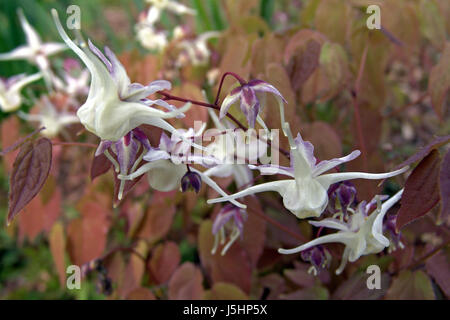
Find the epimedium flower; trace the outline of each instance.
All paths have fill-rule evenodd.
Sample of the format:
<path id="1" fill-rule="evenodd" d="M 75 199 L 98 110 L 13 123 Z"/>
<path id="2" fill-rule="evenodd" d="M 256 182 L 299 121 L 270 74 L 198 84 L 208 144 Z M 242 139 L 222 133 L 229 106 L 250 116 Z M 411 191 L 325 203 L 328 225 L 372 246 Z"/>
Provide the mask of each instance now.
<path id="1" fill-rule="evenodd" d="M 26 60 L 38 66 L 39 69 L 45 73 L 49 71 L 49 64 L 48 57 L 67 49 L 66 45 L 62 43 L 48 42 L 50 43 L 43 43 L 40 37 L 34 28 L 31 26 L 21 10 L 19 8 L 18 14 L 22 28 L 25 34 L 27 43 L 26 45 L 22 45 L 7 53 L 0 54 L 0 60 Z"/>
<path id="2" fill-rule="evenodd" d="M 170 138 L 164 133 L 161 134 L 160 142 L 158 148 L 151 147 L 143 157 L 143 160 L 147 162 L 140 167 L 135 171 L 127 175 L 117 175 L 120 180 L 132 180 L 147 172 L 147 178 L 150 186 L 156 190 L 165 192 L 175 190 L 182 188 L 182 179 L 188 172 L 200 175 L 201 180 L 220 194 L 226 196 L 226 192 L 221 189 L 212 179 L 193 167 L 187 167 L 191 164 L 196 164 L 206 166 L 217 164 L 217 159 L 211 156 L 199 154 L 190 154 L 190 144 L 184 141 L 194 139 L 201 134 L 206 126 L 203 126 L 200 130 L 196 132 L 192 129 L 187 130 L 179 129 L 177 134 Z M 234 200 L 231 200 L 236 206 L 245 207 L 244 205 Z"/>
<path id="3" fill-rule="evenodd" d="M 183 66 L 188 62 L 193 65 L 196 66 L 204 65 L 208 63 L 211 55 L 211 53 L 208 47 L 207 43 L 209 39 L 215 38 L 220 36 L 220 32 L 214 31 L 209 31 L 211 32 L 206 32 L 191 40 L 191 39 L 182 40 L 177 46 L 183 50 L 177 61 L 177 66 Z"/>
<path id="4" fill-rule="evenodd" d="M 288 136 L 291 150 L 290 156 L 291 162 L 291 167 L 286 167 L 275 165 L 248 166 L 252 169 L 258 169 L 262 175 L 282 174 L 290 178 L 285 180 L 275 181 L 256 185 L 226 197 L 211 199 L 207 203 L 216 203 L 230 200 L 261 192 L 272 191 L 278 192 L 282 196 L 284 206 L 295 215 L 299 218 L 318 217 L 322 214 L 328 203 L 328 197 L 327 190 L 332 184 L 343 181 L 354 179 L 383 179 L 398 175 L 406 171 L 408 167 L 386 173 L 375 174 L 371 173 L 353 172 L 325 173 L 343 163 L 353 160 L 360 155 L 360 151 L 356 150 L 344 157 L 323 161 L 317 162 L 314 156 L 314 146 L 309 142 L 303 140 L 300 134 L 294 139 L 287 124 L 284 131 Z"/>
<path id="5" fill-rule="evenodd" d="M 251 128 L 254 128 L 256 120 L 264 127 L 266 127 L 262 120 L 258 115 L 261 110 L 261 106 L 256 93 L 263 92 L 272 93 L 277 100 L 280 106 L 281 116 L 281 120 L 284 124 L 284 117 L 283 104 L 287 102 L 276 88 L 267 82 L 256 79 L 250 81 L 247 83 L 240 83 L 240 85 L 232 90 L 229 95 L 226 96 L 222 103 L 220 110 L 220 118 L 225 117 L 230 107 L 240 99 L 240 108 L 246 117 L 248 123 Z"/>
<path id="6" fill-rule="evenodd" d="M 18 75 L 5 79 L 0 78 L 0 109 L 4 112 L 11 112 L 17 110 L 20 106 L 22 102 L 22 96 L 20 92 L 25 86 L 32 82 L 39 80 L 43 76 L 39 73 L 33 75 L 27 76 L 23 74 Z"/>
<path id="7" fill-rule="evenodd" d="M 122 175 L 126 175 L 135 171 L 142 159 L 144 154 L 152 148 L 146 134 L 138 128 L 135 128 L 119 140 L 115 142 L 111 141 L 101 141 L 96 151 L 95 156 L 102 154 L 104 154 L 113 165 L 116 173 Z M 122 200 L 125 186 L 125 180 L 120 180 L 118 195 L 118 201 Z M 116 157 L 116 159 L 109 151 L 110 149 Z M 140 154 L 141 148 L 143 149 Z"/>
<path id="8" fill-rule="evenodd" d="M 64 133 L 64 128 L 69 125 L 79 123 L 78 117 L 74 114 L 67 111 L 68 110 L 59 111 L 47 96 L 42 96 L 40 103 L 38 104 L 39 108 L 39 113 L 35 114 L 27 114 L 23 112 L 19 111 L 18 116 L 22 118 L 27 121 L 39 123 L 39 127 L 46 127 L 40 133 L 49 138 L 55 137 L 60 133 Z"/>
<path id="9" fill-rule="evenodd" d="M 239 163 L 234 159 L 237 154 L 234 144 L 235 140 L 234 138 L 238 139 L 242 138 L 239 143 L 243 144 L 244 142 L 242 136 L 228 134 L 229 130 L 236 129 L 232 124 L 225 120 L 221 122 L 213 110 L 208 109 L 209 114 L 218 132 L 218 134 L 214 136 L 214 141 L 207 145 L 204 153 L 212 155 L 219 160 L 218 164 L 206 170 L 204 174 L 210 177 L 219 177 L 223 178 L 232 176 L 238 188 L 248 186 L 252 183 L 253 177 L 252 173 L 247 164 L 245 164 L 245 159 L 241 159 L 243 163 Z M 250 147 L 258 147 L 263 151 L 264 146 L 258 145 L 251 145 Z M 250 155 L 258 155 L 258 149 L 256 152 L 250 151 Z"/>
<path id="10" fill-rule="evenodd" d="M 157 31 L 153 26 L 146 23 L 140 23 L 136 25 L 136 36 L 140 44 L 145 48 L 149 50 L 154 50 L 159 52 L 164 50 L 168 44 L 168 40 L 166 32 L 161 31 Z"/>
<path id="11" fill-rule="evenodd" d="M 153 24 L 160 19 L 161 13 L 165 10 L 170 11 L 178 15 L 188 14 L 195 15 L 196 11 L 182 4 L 172 0 L 145 0 L 152 5 L 151 6 L 148 11 L 147 16 L 147 21 L 149 24 Z"/>
<path id="12" fill-rule="evenodd" d="M 329 218 L 318 221 L 310 221 L 309 223 L 316 227 L 323 227 L 338 230 L 337 233 L 325 235 L 292 249 L 278 249 L 279 253 L 284 254 L 292 254 L 302 252 L 318 245 L 322 245 L 328 243 L 341 243 L 345 245 L 344 251 L 340 266 L 336 271 L 336 274 L 340 274 L 346 266 L 347 261 L 353 262 L 360 258 L 361 256 L 381 252 L 384 248 L 389 247 L 390 242 L 383 234 L 383 220 L 387 212 L 396 202 L 400 200 L 404 189 L 402 189 L 389 199 L 381 204 L 381 198 L 378 196 L 368 204 L 364 200 L 359 204 L 356 210 L 350 209 L 351 214 L 345 222 L 340 219 Z M 374 203 L 376 203 L 376 209 L 369 215 Z"/>
<path id="13" fill-rule="evenodd" d="M 224 245 L 221 251 L 221 255 L 225 255 L 228 250 L 233 244 L 243 233 L 244 224 L 247 218 L 247 213 L 244 209 L 237 207 L 232 204 L 226 204 L 218 213 L 214 220 L 212 227 L 212 232 L 214 236 L 214 242 L 213 247 L 211 253 L 215 255 L 220 243 L 220 245 Z M 227 236 L 229 237 L 227 242 Z"/>
<path id="14" fill-rule="evenodd" d="M 56 89 L 60 90 L 68 95 L 72 98 L 78 96 L 86 96 L 89 91 L 89 82 L 90 74 L 87 69 L 81 69 L 81 66 L 77 60 L 70 58 L 64 60 L 64 64 L 63 65 L 64 71 L 61 79 L 56 76 L 52 78 Z"/>
<path id="15" fill-rule="evenodd" d="M 175 111 L 167 102 L 160 99 L 156 100 L 145 99 L 150 95 L 158 91 L 170 89 L 172 85 L 167 81 L 161 80 L 151 82 L 147 87 L 137 83 L 131 83 L 123 66 L 110 49 L 105 47 L 105 55 L 88 40 L 89 49 L 83 44 L 83 50 L 79 47 L 68 37 L 61 24 L 56 9 L 51 9 L 59 33 L 68 46 L 75 52 L 84 63 L 90 72 L 91 76 L 91 83 L 87 99 L 83 105 L 78 109 L 77 114 L 85 128 L 99 137 L 103 140 L 117 141 L 133 129 L 143 124 L 159 127 L 172 133 L 176 133 L 176 129 L 163 119 L 179 116 L 190 107 L 190 103 Z M 172 111 L 165 112 L 153 107 L 155 105 L 172 108 Z"/>

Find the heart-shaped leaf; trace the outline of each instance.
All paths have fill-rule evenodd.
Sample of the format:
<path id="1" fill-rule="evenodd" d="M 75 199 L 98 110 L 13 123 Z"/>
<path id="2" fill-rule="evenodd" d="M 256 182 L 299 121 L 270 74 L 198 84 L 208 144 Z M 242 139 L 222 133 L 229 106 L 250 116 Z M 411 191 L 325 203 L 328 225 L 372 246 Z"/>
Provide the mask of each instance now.
<path id="1" fill-rule="evenodd" d="M 52 144 L 50 140 L 46 138 L 41 138 L 34 142 L 29 141 L 23 144 L 18 155 L 14 161 L 12 173 L 10 179 L 9 209 L 7 221 L 8 225 L 17 214 L 36 196 L 43 186 L 48 176 L 50 170 L 52 159 Z"/>

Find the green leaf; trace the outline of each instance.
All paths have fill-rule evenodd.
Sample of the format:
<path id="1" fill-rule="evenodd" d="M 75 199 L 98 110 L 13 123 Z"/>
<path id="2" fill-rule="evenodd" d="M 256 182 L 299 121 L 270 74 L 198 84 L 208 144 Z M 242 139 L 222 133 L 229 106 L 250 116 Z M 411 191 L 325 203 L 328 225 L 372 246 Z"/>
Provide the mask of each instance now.
<path id="1" fill-rule="evenodd" d="M 406 270 L 401 272 L 394 280 L 386 295 L 385 299 L 396 300 L 434 300 L 435 298 L 431 281 L 427 275 L 423 272 L 419 270 L 420 271 L 413 272 L 409 270 Z"/>

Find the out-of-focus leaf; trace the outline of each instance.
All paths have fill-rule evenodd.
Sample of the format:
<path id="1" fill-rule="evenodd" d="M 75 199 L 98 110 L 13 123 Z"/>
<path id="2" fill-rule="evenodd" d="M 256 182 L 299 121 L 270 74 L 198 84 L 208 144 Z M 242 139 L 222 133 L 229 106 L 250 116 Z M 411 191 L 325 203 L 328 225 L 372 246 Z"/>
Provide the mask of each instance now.
<path id="1" fill-rule="evenodd" d="M 21 148 L 14 163 L 10 179 L 9 209 L 7 223 L 9 224 L 16 215 L 34 198 L 44 185 L 50 170 L 52 159 L 52 144 L 50 140 L 46 138 L 41 138 L 34 142 L 26 142 Z"/>
<path id="2" fill-rule="evenodd" d="M 437 65 L 432 68 L 430 74 L 428 85 L 428 93 L 430 94 L 431 98 L 432 105 L 436 113 L 440 119 L 443 119 L 445 111 L 449 111 L 444 108 L 446 104 L 447 94 L 450 88 L 450 42 L 447 42 L 443 52 Z M 448 104 L 447 107 L 448 110 Z"/>
<path id="3" fill-rule="evenodd" d="M 402 196 L 401 205 L 396 222 L 396 229 L 399 230 L 407 224 L 421 217 L 430 211 L 439 201 L 439 177 L 440 159 L 438 150 L 433 150 L 430 154 L 423 159 L 413 171 L 405 183 L 405 189 Z"/>
<path id="4" fill-rule="evenodd" d="M 308 79 L 313 73 L 319 65 L 319 58 L 321 50 L 321 46 L 320 43 L 312 39 L 307 42 L 302 50 L 297 50 L 297 53 L 289 65 L 289 67 L 292 71 L 291 72 L 291 79 L 294 90 L 299 90 Z"/>
<path id="5" fill-rule="evenodd" d="M 309 41 L 313 41 L 321 45 L 326 41 L 326 37 L 322 34 L 316 31 L 308 29 L 302 29 L 292 36 L 289 40 L 284 51 L 284 64 L 288 64 L 291 59 L 296 56 L 301 49 L 304 48 Z"/>
<path id="6" fill-rule="evenodd" d="M 124 298 L 128 296 L 132 291 L 140 287 L 142 280 L 142 278 L 145 272 L 146 265 L 142 258 L 147 256 L 148 251 L 148 247 L 147 242 L 142 240 L 138 242 L 134 249 L 137 254 L 133 253 L 130 254 L 130 257 L 123 276 L 123 281 L 118 288 L 118 294 L 120 298 Z M 139 254 L 140 256 L 136 255 Z"/>
<path id="7" fill-rule="evenodd" d="M 70 222 L 67 229 L 68 245 L 68 250 L 72 263 L 80 266 L 101 256 L 106 246 L 106 237 L 109 228 L 108 213 L 103 205 L 96 202 L 91 201 L 80 205 L 81 217 L 75 219 Z"/>
<path id="8" fill-rule="evenodd" d="M 390 276 L 386 273 L 382 273 L 380 282 L 381 286 L 381 289 L 368 289 L 367 284 L 367 280 L 370 275 L 365 273 L 356 273 L 347 280 L 340 284 L 338 288 L 334 291 L 332 295 L 332 299 L 341 300 L 377 300 L 383 297 L 386 293 L 389 287 L 390 281 Z"/>
<path id="9" fill-rule="evenodd" d="M 352 21 L 350 13 L 350 7 L 346 1 L 334 0 L 329 0 L 325 1 L 321 1 L 318 6 L 315 13 L 315 20 L 314 20 L 316 29 L 327 36 L 331 41 L 339 43 L 343 45 L 345 44 L 347 29 Z"/>
<path id="10" fill-rule="evenodd" d="M 215 255 L 211 253 L 214 242 L 214 238 L 212 234 L 212 224 L 211 220 L 204 220 L 200 227 L 198 239 L 198 245 L 201 263 L 212 279 L 213 283 L 222 282 L 233 283 L 243 290 L 244 292 L 249 293 L 251 286 L 251 262 L 248 255 L 242 247 L 240 241 L 236 241 L 223 256 L 220 253 L 222 247 L 220 245 Z M 245 225 L 244 227 L 244 234 L 245 232 Z"/>
<path id="11" fill-rule="evenodd" d="M 2 149 L 8 148 L 10 146 L 14 145 L 16 141 L 20 139 L 19 132 L 19 122 L 17 117 L 11 117 L 2 120 L 1 125 L 1 139 Z M 10 172 L 13 167 L 14 160 L 18 154 L 18 150 L 15 150 L 3 156 L 3 157 L 7 171 Z"/>
<path id="12" fill-rule="evenodd" d="M 330 92 L 327 94 L 327 98 L 331 98 L 338 93 L 341 88 L 345 86 L 348 76 L 348 59 L 346 53 L 341 45 L 335 43 L 327 42 L 322 46 L 319 59 L 320 65 L 324 70 L 324 72 L 327 77 L 329 85 Z"/>
<path id="13" fill-rule="evenodd" d="M 450 260 L 448 252 L 442 251 L 429 258 L 426 262 L 426 268 L 427 272 L 436 282 L 445 294 L 447 298 L 450 298 Z"/>
<path id="14" fill-rule="evenodd" d="M 209 300 L 249 300 L 248 296 L 238 287 L 232 284 L 228 283 L 219 282 L 214 284 L 214 286 L 209 290 L 205 292 L 204 299 Z"/>
<path id="15" fill-rule="evenodd" d="M 446 40 L 446 32 L 444 18 L 441 14 L 439 8 L 434 0 L 422 0 L 420 4 L 420 24 L 421 30 L 424 36 L 430 41 L 432 45 L 441 49 Z"/>
<path id="16" fill-rule="evenodd" d="M 145 214 L 141 227 L 137 233 L 137 237 L 146 239 L 150 241 L 157 241 L 166 235 L 172 224 L 174 215 L 176 211 L 173 201 L 173 195 L 177 192 L 169 192 L 165 193 L 161 192 L 154 192 L 152 203 Z"/>
<path id="17" fill-rule="evenodd" d="M 51 251 L 58 275 L 61 287 L 65 287 L 66 277 L 65 252 L 66 243 L 64 233 L 64 228 L 61 222 L 59 222 L 54 224 L 50 232 L 49 239 L 50 251 Z"/>
<path id="18" fill-rule="evenodd" d="M 32 242 L 38 234 L 44 231 L 49 232 L 61 213 L 61 193 L 58 188 L 53 194 L 49 202 L 45 204 L 43 202 L 40 194 L 35 197 L 24 209 L 22 214 L 18 216 L 19 224 L 19 239 L 22 243 L 26 236 Z"/>
<path id="19" fill-rule="evenodd" d="M 93 180 L 97 177 L 104 174 L 105 173 L 110 169 L 112 165 L 111 163 L 104 154 L 100 154 L 100 155 L 94 157 L 94 158 L 91 165 L 91 170 L 90 174 L 91 176 L 91 180 Z"/>
<path id="20" fill-rule="evenodd" d="M 441 203 L 441 210 L 439 220 L 446 221 L 450 213 L 450 150 L 448 150 L 442 161 L 439 176 L 439 183 Z"/>
<path id="21" fill-rule="evenodd" d="M 258 294 L 258 298 L 262 299 L 271 300 L 278 299 L 282 293 L 286 291 L 286 282 L 284 278 L 277 273 L 272 273 L 263 277 L 259 278 L 259 282 L 260 290 Z"/>
<path id="22" fill-rule="evenodd" d="M 400 273 L 393 281 L 385 297 L 386 300 L 434 300 L 435 296 L 433 290 L 431 281 L 427 275 L 422 271 L 416 271 L 414 272 L 407 270 L 400 272 Z"/>
<path id="23" fill-rule="evenodd" d="M 329 297 L 329 293 L 327 288 L 320 286 L 315 286 L 308 288 L 300 289 L 290 293 L 281 295 L 281 299 L 286 300 L 327 300 Z"/>
<path id="24" fill-rule="evenodd" d="M 149 263 L 149 266 L 151 274 L 155 279 L 158 284 L 164 283 L 168 281 L 180 263 L 181 257 L 179 249 L 175 242 L 165 242 L 164 244 L 160 244 L 153 249 L 152 257 Z"/>
<path id="25" fill-rule="evenodd" d="M 169 282 L 168 289 L 168 295 L 169 299 L 174 300 L 198 300 L 202 298 L 204 293 L 204 290 L 202 285 L 203 279 L 201 272 L 195 265 L 190 262 L 186 262 L 179 267 L 172 276 Z"/>
<path id="26" fill-rule="evenodd" d="M 322 160 L 329 159 L 342 156 L 342 151 L 341 142 L 339 137 L 333 128 L 329 124 L 320 121 L 316 121 L 304 128 L 303 133 L 303 138 L 306 140 L 311 142 L 314 146 L 314 150 L 315 156 Z"/>
<path id="27" fill-rule="evenodd" d="M 156 299 L 153 293 L 147 288 L 139 287 L 141 288 L 137 288 L 130 292 L 127 297 L 127 300 L 156 300 Z"/>

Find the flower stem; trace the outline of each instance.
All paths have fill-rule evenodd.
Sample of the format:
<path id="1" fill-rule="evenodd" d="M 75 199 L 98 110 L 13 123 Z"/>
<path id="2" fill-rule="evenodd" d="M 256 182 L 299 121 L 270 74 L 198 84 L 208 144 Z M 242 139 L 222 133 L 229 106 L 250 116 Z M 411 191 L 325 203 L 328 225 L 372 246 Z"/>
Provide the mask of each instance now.
<path id="1" fill-rule="evenodd" d="M 229 75 L 234 77 L 234 78 L 238 80 L 241 86 L 245 84 L 246 83 L 240 76 L 235 73 L 231 72 L 225 72 L 222 76 L 220 82 L 218 90 L 214 104 L 217 105 L 218 105 L 220 94 L 223 84 L 224 81 L 226 77 L 227 76 Z"/>
<path id="2" fill-rule="evenodd" d="M 93 148 L 97 148 L 97 145 L 89 143 L 77 142 L 68 142 L 52 141 L 52 145 L 70 146 L 77 146 Z"/>

